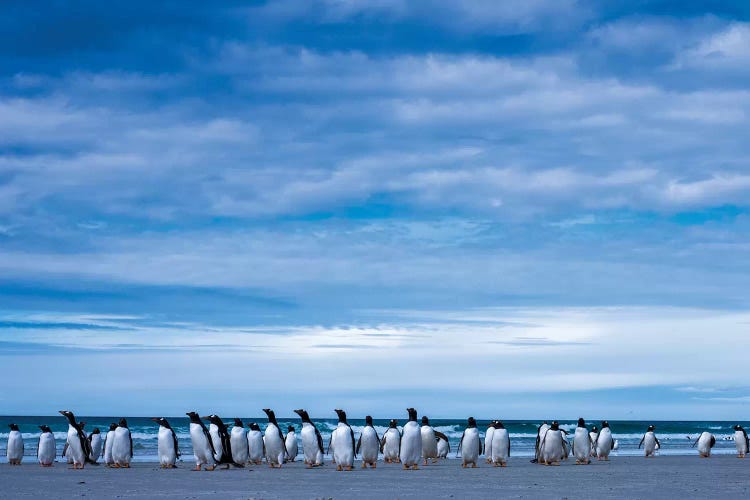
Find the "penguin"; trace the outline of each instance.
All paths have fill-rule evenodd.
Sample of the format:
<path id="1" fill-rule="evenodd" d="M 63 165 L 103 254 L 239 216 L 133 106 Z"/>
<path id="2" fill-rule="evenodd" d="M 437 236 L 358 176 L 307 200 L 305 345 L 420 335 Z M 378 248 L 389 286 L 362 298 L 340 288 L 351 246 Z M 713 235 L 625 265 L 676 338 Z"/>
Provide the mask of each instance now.
<path id="1" fill-rule="evenodd" d="M 133 448 L 132 437 L 125 418 L 121 418 L 115 431 L 114 440 L 112 448 L 112 460 L 113 458 L 115 468 L 130 468 L 130 462 L 133 456 Z"/>
<path id="2" fill-rule="evenodd" d="M 287 452 L 287 461 L 294 462 L 297 456 L 298 452 L 298 444 L 295 427 L 290 424 L 287 428 L 287 433 L 285 439 L 285 445 Z"/>
<path id="3" fill-rule="evenodd" d="M 750 442 L 748 439 L 748 435 L 744 428 L 739 425 L 735 425 L 734 428 L 735 432 L 734 435 L 734 439 L 738 456 L 738 458 L 745 458 L 750 448 Z"/>
<path id="4" fill-rule="evenodd" d="M 244 464 L 248 462 L 249 452 L 249 445 L 245 428 L 241 419 L 235 417 L 233 426 L 231 430 L 230 439 L 233 463 Z"/>
<path id="5" fill-rule="evenodd" d="M 217 464 L 225 465 L 228 470 L 231 464 L 237 467 L 244 467 L 244 463 L 237 463 L 233 461 L 231 446 L 231 439 L 226 425 L 218 415 L 213 414 L 204 418 L 210 422 L 209 428 L 209 432 L 214 448 L 214 457 Z"/>
<path id="6" fill-rule="evenodd" d="M 591 432 L 590 430 L 589 435 L 591 443 L 591 447 L 590 456 L 595 458 L 596 454 L 596 442 L 598 438 L 599 432 L 597 426 L 593 426 Z"/>
<path id="7" fill-rule="evenodd" d="M 511 448 L 509 434 L 502 421 L 497 420 L 493 422 L 493 429 L 489 452 L 485 449 L 485 453 L 489 453 L 491 462 L 495 467 L 499 466 L 506 467 Z"/>
<path id="8" fill-rule="evenodd" d="M 479 455 L 481 454 L 482 449 L 482 445 L 474 417 L 469 417 L 467 423 L 467 428 L 465 429 L 459 442 L 457 453 L 461 452 L 462 462 L 462 467 L 466 468 L 470 463 L 472 468 L 476 468 Z"/>
<path id="9" fill-rule="evenodd" d="M 185 414 L 190 418 L 190 423 L 189 427 L 190 431 L 191 442 L 196 463 L 195 471 L 199 471 L 204 464 L 207 470 L 212 471 L 215 469 L 216 463 L 214 456 L 214 446 L 208 430 L 198 414 L 195 412 L 189 412 Z"/>
<path id="10" fill-rule="evenodd" d="M 711 450 L 716 442 L 714 435 L 709 432 L 705 431 L 700 434 L 697 440 L 693 443 L 692 447 L 695 447 L 697 445 L 700 458 L 709 458 L 711 454 Z"/>
<path id="11" fill-rule="evenodd" d="M 84 444 L 86 448 L 86 455 L 85 460 L 88 464 L 90 461 L 89 454 L 90 452 L 88 436 L 87 435 L 84 428 L 85 428 L 86 422 L 81 420 L 78 424 L 84 440 Z M 67 463 L 71 465 L 75 462 L 71 454 L 67 453 L 69 446 L 69 444 L 66 439 L 63 449 L 61 457 L 66 458 Z"/>
<path id="12" fill-rule="evenodd" d="M 337 427 L 334 431 L 336 445 L 334 449 L 334 458 L 338 471 L 346 470 L 351 471 L 353 468 L 353 463 L 356 456 L 354 433 L 351 427 L 348 423 L 345 411 L 340 409 L 333 410 L 337 413 L 339 419 Z"/>
<path id="13" fill-rule="evenodd" d="M 24 443 L 22 435 L 16 423 L 9 424 L 10 431 L 9 433 L 6 451 L 7 451 L 8 463 L 11 465 L 21 465 L 24 453 Z"/>
<path id="14" fill-rule="evenodd" d="M 277 467 L 281 467 L 287 454 L 285 447 L 285 441 L 281 430 L 278 425 L 274 412 L 270 409 L 263 409 L 268 418 L 268 423 L 263 437 L 266 453 L 266 460 L 271 468 Z"/>
<path id="15" fill-rule="evenodd" d="M 107 467 L 111 467 L 114 463 L 112 459 L 112 447 L 114 440 L 115 431 L 117 427 L 117 423 L 111 423 L 108 431 L 105 438 L 104 449 L 104 462 Z"/>
<path id="16" fill-rule="evenodd" d="M 598 434 L 596 444 L 596 450 L 597 460 L 601 460 L 608 461 L 610 453 L 614 447 L 614 441 L 607 421 L 603 421 L 601 424 L 601 428 Z"/>
<path id="17" fill-rule="evenodd" d="M 417 411 L 413 408 L 408 408 L 409 421 L 404 425 L 401 440 L 401 444 L 399 456 L 404 469 L 418 469 L 419 460 L 422 450 L 422 438 L 419 424 L 417 422 Z"/>
<path id="18" fill-rule="evenodd" d="M 61 410 L 60 413 L 67 418 L 69 426 L 67 436 L 67 442 L 68 448 L 67 452 L 73 461 L 73 469 L 83 469 L 89 452 L 88 447 L 88 442 L 82 429 L 80 424 L 76 422 L 74 414 L 67 410 Z"/>
<path id="19" fill-rule="evenodd" d="M 307 468 L 322 466 L 323 462 L 323 458 L 324 452 L 322 436 L 317 428 L 311 420 L 308 413 L 303 409 L 294 410 L 300 417 L 302 421 L 302 427 L 300 435 L 303 451 L 303 459 Z"/>
<path id="20" fill-rule="evenodd" d="M 389 428 L 384 433 L 381 442 L 380 450 L 384 455 L 384 459 L 385 463 L 400 463 L 401 433 L 397 426 L 399 421 L 392 419 L 389 424 Z"/>
<path id="21" fill-rule="evenodd" d="M 39 464 L 43 467 L 50 467 L 53 465 L 56 455 L 56 444 L 54 435 L 51 430 L 47 425 L 38 426 L 42 432 L 39 438 L 37 450 L 37 457 Z"/>
<path id="22" fill-rule="evenodd" d="M 429 420 L 427 416 L 423 416 L 421 420 L 422 425 L 420 429 L 422 444 L 422 449 L 421 451 L 423 459 L 423 465 L 428 465 L 428 460 L 431 459 L 433 463 L 437 462 L 438 457 L 437 448 L 437 440 L 434 429 L 429 423 Z"/>
<path id="23" fill-rule="evenodd" d="M 436 437 L 438 441 L 437 444 L 438 453 L 438 457 L 443 459 L 447 458 L 450 451 L 450 445 L 449 441 L 447 437 L 443 432 L 435 431 Z"/>
<path id="24" fill-rule="evenodd" d="M 369 415 L 365 417 L 365 426 L 362 431 L 358 440 L 355 452 L 357 453 L 361 453 L 362 459 L 362 468 L 365 469 L 369 464 L 372 468 L 376 468 L 377 463 L 380 438 L 376 430 L 373 425 L 373 418 Z"/>
<path id="25" fill-rule="evenodd" d="M 645 433 L 639 443 L 638 448 L 640 449 L 644 445 L 645 456 L 646 458 L 651 457 L 655 457 L 655 451 L 660 444 L 654 433 L 655 429 L 655 425 L 649 425 Z"/>
<path id="26" fill-rule="evenodd" d="M 488 427 L 485 433 L 484 442 L 484 454 L 486 459 L 486 463 L 491 463 L 491 450 L 492 436 L 495 430 L 494 426 L 496 421 L 493 421 L 488 424 Z"/>
<path id="27" fill-rule="evenodd" d="M 249 430 L 247 434 L 248 448 L 248 462 L 257 465 L 261 464 L 262 460 L 265 455 L 265 447 L 262 433 L 258 424 L 253 422 L 249 424 Z"/>
<path id="28" fill-rule="evenodd" d="M 576 465 L 583 464 L 590 464 L 591 446 L 591 437 L 583 418 L 579 418 L 577 424 L 573 439 L 573 454 L 576 460 Z"/>
<path id="29" fill-rule="evenodd" d="M 102 439 L 99 428 L 94 428 L 91 434 L 88 435 L 89 446 L 90 450 L 89 459 L 90 463 L 98 465 L 98 460 L 101 455 L 102 449 Z"/>
<path id="30" fill-rule="evenodd" d="M 537 432 L 535 444 L 535 455 L 533 460 L 530 461 L 533 463 L 538 463 L 540 456 L 540 446 L 545 434 L 550 427 L 547 421 L 543 421 L 543 423 L 537 428 Z"/>
<path id="31" fill-rule="evenodd" d="M 159 425 L 159 429 L 157 439 L 157 451 L 161 468 L 176 468 L 176 461 L 180 454 L 177 437 L 176 434 L 166 419 L 162 417 L 160 418 L 152 418 L 151 420 L 155 422 Z"/>
<path id="32" fill-rule="evenodd" d="M 557 421 L 554 421 L 544 435 L 540 444 L 540 449 L 539 462 L 544 465 L 553 465 L 557 466 L 565 454 L 563 442 L 563 436 Z"/>

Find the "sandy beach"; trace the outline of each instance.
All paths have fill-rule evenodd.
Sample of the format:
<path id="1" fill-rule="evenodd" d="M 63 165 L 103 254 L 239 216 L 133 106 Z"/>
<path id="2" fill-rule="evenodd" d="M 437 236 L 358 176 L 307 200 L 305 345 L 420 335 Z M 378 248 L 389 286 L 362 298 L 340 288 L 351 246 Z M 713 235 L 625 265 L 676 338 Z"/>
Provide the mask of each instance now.
<path id="1" fill-rule="evenodd" d="M 65 464 L 58 463 L 52 468 L 44 469 L 30 462 L 18 467 L 0 466 L 0 498 L 62 498 L 83 497 L 106 498 L 195 498 L 211 494 L 230 499 L 319 498 L 575 498 L 705 498 L 709 497 L 746 498 L 750 495 L 750 482 L 747 478 L 750 461 L 728 456 L 719 456 L 706 459 L 684 456 L 647 459 L 637 457 L 619 457 L 609 462 L 595 462 L 588 466 L 576 466 L 571 460 L 558 467 L 546 467 L 529 463 L 528 459 L 516 458 L 504 469 L 483 465 L 476 469 L 462 469 L 457 460 L 449 460 L 414 471 L 404 471 L 399 466 L 380 463 L 375 471 L 356 469 L 351 472 L 338 472 L 329 464 L 320 469 L 308 470 L 299 462 L 272 470 L 265 466 L 209 472 L 191 472 L 191 462 L 184 462 L 177 470 L 162 470 L 155 464 L 137 463 L 129 470 L 117 470 L 91 466 L 82 471 L 69 470 Z"/>

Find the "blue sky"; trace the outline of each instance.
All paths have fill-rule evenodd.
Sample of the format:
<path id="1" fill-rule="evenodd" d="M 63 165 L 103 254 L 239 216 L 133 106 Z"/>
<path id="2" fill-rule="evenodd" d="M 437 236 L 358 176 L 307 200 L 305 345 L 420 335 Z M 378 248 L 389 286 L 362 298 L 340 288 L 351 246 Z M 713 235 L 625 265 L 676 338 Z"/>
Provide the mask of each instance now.
<path id="1" fill-rule="evenodd" d="M 281 1 L 270 3 L 141 2 L 3 3 L 0 56 L 0 376 L 16 386 L 0 395 L 2 413 L 52 413 L 64 406 L 95 414 L 179 414 L 202 405 L 219 413 L 255 414 L 269 405 L 285 415 L 301 405 L 325 415 L 334 407 L 386 417 L 414 405 L 435 416 L 657 418 L 738 418 L 750 405 L 744 344 L 750 329 L 750 8 L 746 2 L 606 2 L 563 0 L 434 2 L 390 0 Z"/>

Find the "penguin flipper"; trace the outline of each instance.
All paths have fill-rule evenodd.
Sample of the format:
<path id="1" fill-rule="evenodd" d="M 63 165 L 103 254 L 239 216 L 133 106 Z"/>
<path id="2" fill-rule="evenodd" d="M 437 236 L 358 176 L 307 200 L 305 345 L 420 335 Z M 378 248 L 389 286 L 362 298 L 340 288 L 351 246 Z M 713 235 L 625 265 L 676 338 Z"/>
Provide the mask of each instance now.
<path id="1" fill-rule="evenodd" d="M 357 456 L 358 448 L 359 447 L 355 445 L 355 441 L 353 429 L 349 426 L 350 433 L 352 445 L 352 449 L 355 459 Z M 361 440 L 361 435 L 360 438 Z"/>
<path id="2" fill-rule="evenodd" d="M 362 435 L 361 434 L 358 440 L 357 440 L 355 452 L 355 457 L 357 452 L 358 453 L 359 453 L 361 446 Z"/>
<path id="3" fill-rule="evenodd" d="M 181 457 L 178 445 L 178 442 L 175 431 L 171 429 L 170 430 L 172 433 L 173 445 L 175 450 L 176 456 L 177 457 Z"/>
<path id="4" fill-rule="evenodd" d="M 313 425 L 315 432 L 317 440 L 319 450 L 321 454 L 325 454 L 322 436 L 318 429 Z"/>
<path id="5" fill-rule="evenodd" d="M 130 447 L 130 457 L 133 458 L 133 444 L 132 433 L 128 430 L 129 441 Z"/>

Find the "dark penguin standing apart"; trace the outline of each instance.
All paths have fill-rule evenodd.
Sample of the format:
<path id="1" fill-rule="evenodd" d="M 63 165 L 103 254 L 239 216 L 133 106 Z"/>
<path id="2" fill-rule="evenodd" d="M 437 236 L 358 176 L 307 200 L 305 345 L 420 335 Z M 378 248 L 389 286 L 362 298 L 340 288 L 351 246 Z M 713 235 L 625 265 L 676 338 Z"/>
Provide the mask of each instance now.
<path id="1" fill-rule="evenodd" d="M 206 418 L 210 423 L 209 431 L 214 447 L 214 457 L 218 464 L 225 464 L 227 469 L 232 464 L 237 467 L 244 467 L 244 464 L 234 463 L 231 448 L 231 439 L 227 427 L 219 416 L 212 414 Z"/>
<path id="2" fill-rule="evenodd" d="M 159 430 L 157 439 L 159 463 L 161 468 L 176 468 L 175 462 L 180 455 L 176 434 L 166 419 L 162 418 L 152 418 L 153 421 L 159 424 Z"/>

